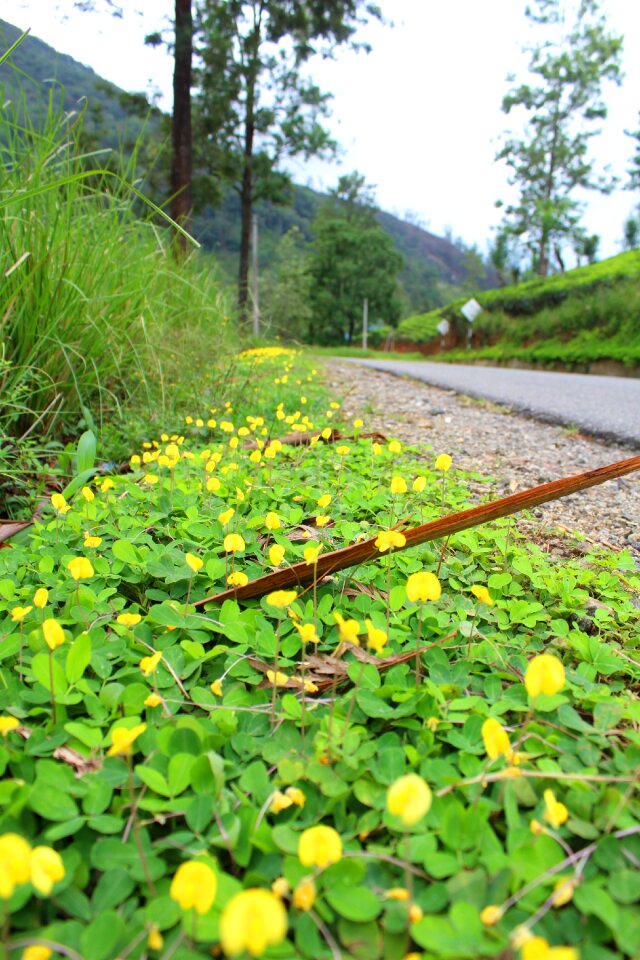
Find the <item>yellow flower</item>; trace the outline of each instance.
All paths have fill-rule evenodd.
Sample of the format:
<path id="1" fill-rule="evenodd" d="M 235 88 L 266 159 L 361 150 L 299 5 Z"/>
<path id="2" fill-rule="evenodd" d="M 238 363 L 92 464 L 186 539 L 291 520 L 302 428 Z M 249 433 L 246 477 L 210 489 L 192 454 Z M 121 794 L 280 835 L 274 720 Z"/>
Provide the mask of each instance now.
<path id="1" fill-rule="evenodd" d="M 314 623 L 308 623 L 300 625 L 295 622 L 295 626 L 301 638 L 304 643 L 319 643 L 320 638 L 318 637 Z"/>
<path id="2" fill-rule="evenodd" d="M 548 943 L 545 938 L 532 936 L 522 944 L 521 950 L 522 950 L 521 956 L 522 960 L 579 960 L 579 952 L 575 948 L 569 947 L 551 947 Z"/>
<path id="3" fill-rule="evenodd" d="M 13 622 L 22 622 L 24 619 L 33 608 L 32 606 L 28 606 L 24 607 L 16 606 L 11 611 L 11 617 Z"/>
<path id="4" fill-rule="evenodd" d="M 89 486 L 84 486 L 81 490 L 81 494 L 83 498 L 84 498 L 86 502 L 91 502 L 95 499 L 95 495 Z"/>
<path id="5" fill-rule="evenodd" d="M 266 514 L 265 519 L 265 525 L 269 531 L 279 529 L 281 526 L 281 522 L 280 518 L 276 512 L 271 511 Z"/>
<path id="6" fill-rule="evenodd" d="M 229 422 L 230 421 L 221 420 L 219 424 L 219 428 L 224 432 L 234 432 L 234 427 L 233 423 Z"/>
<path id="7" fill-rule="evenodd" d="M 304 792 L 300 788 L 293 786 L 288 786 L 285 791 L 286 796 L 291 799 L 292 803 L 303 808 L 306 798 Z"/>
<path id="8" fill-rule="evenodd" d="M 269 550 L 269 561 L 272 566 L 279 566 L 283 561 L 285 552 L 285 548 L 279 544 L 273 544 Z"/>
<path id="9" fill-rule="evenodd" d="M 148 948 L 156 951 L 162 949 L 164 943 L 164 939 L 159 930 L 158 925 L 153 924 L 149 932 L 147 943 Z"/>
<path id="10" fill-rule="evenodd" d="M 48 618 L 43 621 L 42 628 L 45 641 L 50 650 L 54 650 L 58 646 L 64 643 L 64 632 L 58 621 L 53 618 Z"/>
<path id="11" fill-rule="evenodd" d="M 315 546 L 309 546 L 304 549 L 303 553 L 305 561 L 307 565 L 313 565 L 317 563 L 318 557 L 323 545 L 317 545 Z"/>
<path id="12" fill-rule="evenodd" d="M 424 491 L 426 484 L 426 476 L 419 476 L 413 481 L 412 488 L 415 492 L 420 493 Z"/>
<path id="13" fill-rule="evenodd" d="M 353 421 L 353 425 L 355 429 L 359 429 L 363 427 L 363 420 L 361 419 L 357 419 Z"/>
<path id="14" fill-rule="evenodd" d="M 550 788 L 544 791 L 545 810 L 543 814 L 543 819 L 550 823 L 555 830 L 568 820 L 569 813 L 567 807 L 562 803 L 556 800 L 554 793 Z"/>
<path id="15" fill-rule="evenodd" d="M 567 904 L 572 900 L 575 889 L 575 879 L 571 876 L 557 879 L 554 888 L 553 898 L 552 902 L 554 907 L 558 908 Z"/>
<path id="16" fill-rule="evenodd" d="M 380 444 L 376 442 L 375 441 L 372 445 L 372 451 L 374 455 L 380 455 L 382 452 L 382 448 Z"/>
<path id="17" fill-rule="evenodd" d="M 206 487 L 207 491 L 211 492 L 215 492 L 219 491 L 221 487 L 221 483 L 219 479 L 215 477 L 211 477 L 207 479 Z"/>
<path id="18" fill-rule="evenodd" d="M 414 826 L 429 810 L 432 803 L 432 791 L 424 779 L 416 774 L 410 773 L 399 778 L 390 786 L 387 792 L 387 809 L 392 815 L 399 816 L 405 826 Z"/>
<path id="19" fill-rule="evenodd" d="M 95 572 L 93 566 L 87 557 L 75 557 L 68 562 L 67 567 L 70 572 L 73 579 L 77 581 L 83 579 L 87 579 L 93 577 Z"/>
<path id="20" fill-rule="evenodd" d="M 409 900 L 410 896 L 410 893 L 408 889 L 404 887 L 396 887 L 386 890 L 386 897 L 389 899 L 403 902 Z"/>
<path id="21" fill-rule="evenodd" d="M 267 595 L 265 599 L 268 604 L 279 609 L 284 609 L 290 606 L 297 598 L 297 591 L 293 590 L 289 591 L 283 590 L 278 590 Z"/>
<path id="22" fill-rule="evenodd" d="M 388 447 L 389 451 L 393 454 L 399 454 L 403 448 L 398 440 L 393 440 L 388 443 Z"/>
<path id="23" fill-rule="evenodd" d="M 524 681 L 527 692 L 531 697 L 536 697 L 542 692 L 550 696 L 561 690 L 565 682 L 565 671 L 561 662 L 554 654 L 542 654 L 534 657 L 530 662 L 526 671 Z"/>
<path id="24" fill-rule="evenodd" d="M 204 565 L 204 561 L 198 556 L 188 552 L 185 555 L 185 560 L 187 564 L 194 574 L 198 572 Z"/>
<path id="25" fill-rule="evenodd" d="M 62 494 L 58 493 L 51 494 L 51 503 L 55 510 L 59 513 L 65 515 L 71 508 Z"/>
<path id="26" fill-rule="evenodd" d="M 220 697 L 223 695 L 222 684 L 221 679 L 216 679 L 211 683 L 210 688 L 213 694 Z"/>
<path id="27" fill-rule="evenodd" d="M 123 727 L 117 727 L 112 732 L 112 745 L 107 752 L 107 756 L 129 756 L 131 753 L 131 748 L 135 741 L 146 729 L 146 722 L 135 726 L 130 729 Z"/>
<path id="28" fill-rule="evenodd" d="M 423 917 L 424 913 L 421 907 L 417 904 L 414 903 L 409 906 L 408 915 L 410 923 L 416 923 L 420 921 Z"/>
<path id="29" fill-rule="evenodd" d="M 275 815 L 279 814 L 283 810 L 287 809 L 293 805 L 293 800 L 287 796 L 282 792 L 278 790 L 273 795 L 269 808 L 269 812 Z"/>
<path id="30" fill-rule="evenodd" d="M 229 507 L 226 511 L 224 511 L 218 515 L 218 521 L 224 526 L 228 524 L 234 515 L 235 511 L 233 507 Z"/>
<path id="31" fill-rule="evenodd" d="M 403 494 L 407 492 L 407 485 L 405 479 L 398 475 L 392 477 L 390 486 L 390 490 L 392 494 Z"/>
<path id="32" fill-rule="evenodd" d="M 134 626 L 141 622 L 142 618 L 141 614 L 123 612 L 117 616 L 116 620 L 118 624 L 128 627 Z"/>
<path id="33" fill-rule="evenodd" d="M 16 885 L 25 883 L 30 879 L 31 871 L 31 847 L 22 837 L 14 833 L 7 833 L 0 836 L 0 899 L 9 899 L 12 895 Z"/>
<path id="34" fill-rule="evenodd" d="M 328 506 L 332 499 L 331 495 L 325 494 L 317 499 L 317 504 L 319 508 L 323 509 Z"/>
<path id="35" fill-rule="evenodd" d="M 494 602 L 490 595 L 488 591 L 485 587 L 478 585 L 472 585 L 471 590 L 472 594 L 481 602 L 487 605 L 491 606 Z"/>
<path id="36" fill-rule="evenodd" d="M 21 954 L 21 960 L 49 960 L 49 958 L 53 956 L 52 950 L 47 946 L 33 944 L 26 947 Z"/>
<path id="37" fill-rule="evenodd" d="M 530 829 L 531 833 L 535 836 L 539 835 L 545 832 L 544 826 L 536 819 L 532 819 L 530 822 Z"/>
<path id="38" fill-rule="evenodd" d="M 159 482 L 159 478 L 156 474 L 148 473 L 143 476 L 143 482 L 144 482 L 150 485 L 153 485 Z"/>
<path id="39" fill-rule="evenodd" d="M 47 846 L 37 846 L 32 850 L 30 863 L 31 873 L 31 881 L 36 890 L 46 896 L 50 894 L 54 884 L 64 878 L 65 872 L 61 856 L 54 850 Z"/>
<path id="40" fill-rule="evenodd" d="M 480 916 L 481 922 L 485 925 L 494 925 L 500 920 L 503 915 L 503 910 L 500 906 L 494 905 L 489 905 L 482 910 Z"/>
<path id="41" fill-rule="evenodd" d="M 193 860 L 189 860 L 181 864 L 173 877 L 170 888 L 170 896 L 183 910 L 194 909 L 200 915 L 208 913 L 214 901 L 217 889 L 217 878 L 212 869 L 205 863 Z"/>
<path id="42" fill-rule="evenodd" d="M 244 573 L 240 571 L 234 571 L 227 577 L 227 584 L 231 586 L 244 587 L 249 581 L 248 576 Z"/>
<path id="43" fill-rule="evenodd" d="M 290 678 L 284 673 L 280 671 L 275 672 L 272 670 L 266 670 L 266 676 L 268 681 L 276 686 L 282 686 L 287 684 Z"/>
<path id="44" fill-rule="evenodd" d="M 15 717 L 0 715 L 0 735 L 6 737 L 11 732 L 21 725 Z"/>
<path id="45" fill-rule="evenodd" d="M 292 901 L 294 907 L 300 910 L 307 912 L 312 909 L 315 902 L 317 893 L 315 885 L 312 879 L 307 877 L 302 879 L 294 889 Z"/>
<path id="46" fill-rule="evenodd" d="M 107 492 L 115 486 L 114 482 L 109 476 L 103 479 L 101 486 L 101 492 Z"/>
<path id="47" fill-rule="evenodd" d="M 273 891 L 257 888 L 249 888 L 233 896 L 225 905 L 220 920 L 220 937 L 223 950 L 226 955 L 233 957 L 246 951 L 251 957 L 260 957 L 269 946 L 277 944 L 284 940 L 287 930 L 287 914 L 279 897 Z"/>
<path id="48" fill-rule="evenodd" d="M 298 856 L 303 866 L 317 866 L 323 869 L 340 860 L 342 856 L 342 842 L 340 836 L 334 828 L 324 825 L 318 825 L 307 829 L 300 836 L 298 846 Z"/>
<path id="49" fill-rule="evenodd" d="M 340 445 L 335 448 L 336 452 L 339 456 L 344 456 L 348 455 L 350 451 L 350 447 L 347 445 Z"/>
<path id="50" fill-rule="evenodd" d="M 440 719 L 434 716 L 430 716 L 426 721 L 426 725 L 428 729 L 432 732 L 436 731 L 440 723 Z"/>
<path id="51" fill-rule="evenodd" d="M 410 575 L 407 580 L 406 589 L 408 599 L 413 602 L 437 601 L 441 595 L 441 586 L 439 581 L 435 574 L 425 571 L 420 571 Z"/>
<path id="52" fill-rule="evenodd" d="M 331 517 L 327 515 L 316 515 L 315 520 L 315 525 L 321 528 L 327 525 L 331 521 Z"/>
<path id="53" fill-rule="evenodd" d="M 245 547 L 245 542 L 241 535 L 234 533 L 229 533 L 224 537 L 223 546 L 226 553 L 232 553 L 244 551 Z"/>
<path id="54" fill-rule="evenodd" d="M 386 644 L 388 639 L 387 633 L 383 630 L 374 626 L 371 620 L 366 619 L 365 624 L 367 629 L 368 639 L 368 647 L 375 650 L 379 654 Z"/>
<path id="55" fill-rule="evenodd" d="M 155 651 L 152 655 L 143 657 L 139 662 L 139 666 L 145 676 L 148 676 L 155 672 L 162 658 L 162 651 Z"/>
<path id="56" fill-rule="evenodd" d="M 33 600 L 33 604 L 38 608 L 42 609 L 47 604 L 48 600 L 49 593 L 47 589 L 41 587 L 36 590 L 34 594 Z"/>
<path id="57" fill-rule="evenodd" d="M 280 898 L 288 897 L 291 891 L 291 888 L 289 883 L 284 876 L 282 876 L 275 879 L 272 884 L 271 887 L 273 893 Z"/>
<path id="58" fill-rule="evenodd" d="M 435 468 L 444 472 L 448 471 L 452 464 L 452 459 L 450 455 L 446 454 L 440 454 L 436 459 L 435 464 Z"/>
<path id="59" fill-rule="evenodd" d="M 359 641 L 358 637 L 360 632 L 360 624 L 354 620 L 345 620 L 338 611 L 334 611 L 334 617 L 339 629 L 340 636 L 342 640 L 359 646 Z"/>
<path id="60" fill-rule="evenodd" d="M 481 731 L 486 753 L 491 760 L 497 759 L 500 755 L 504 755 L 509 761 L 512 758 L 513 754 L 508 735 L 496 718 L 489 718 L 483 722 Z"/>
<path id="61" fill-rule="evenodd" d="M 96 548 L 101 545 L 102 541 L 102 537 L 94 536 L 85 532 L 84 537 L 84 544 L 85 548 Z"/>
<path id="62" fill-rule="evenodd" d="M 400 548 L 405 546 L 406 542 L 406 537 L 402 533 L 392 530 L 387 531 L 381 531 L 378 535 L 375 541 L 375 545 L 381 553 L 396 547 Z"/>

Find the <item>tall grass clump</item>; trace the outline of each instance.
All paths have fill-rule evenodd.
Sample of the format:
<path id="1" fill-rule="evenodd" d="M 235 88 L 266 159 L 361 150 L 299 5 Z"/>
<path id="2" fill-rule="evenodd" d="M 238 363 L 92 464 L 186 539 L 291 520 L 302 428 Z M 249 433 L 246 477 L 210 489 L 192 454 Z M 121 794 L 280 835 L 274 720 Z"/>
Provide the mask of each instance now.
<path id="1" fill-rule="evenodd" d="M 189 371 L 190 377 L 204 377 L 202 341 L 216 343 L 206 370 L 210 380 L 224 357 L 230 331 L 214 274 L 195 251 L 185 265 L 173 259 L 170 234 L 157 206 L 144 198 L 125 178 L 105 169 L 100 153 L 87 155 L 80 150 L 81 116 L 64 114 L 53 90 L 36 123 L 30 120 L 22 104 L 4 102 L 0 115 L 0 385 L 3 400 L 0 413 L 0 472 L 8 476 L 22 443 L 36 440 L 66 441 L 88 423 L 100 434 L 106 425 L 134 408 L 162 412 L 167 394 L 166 385 Z"/>

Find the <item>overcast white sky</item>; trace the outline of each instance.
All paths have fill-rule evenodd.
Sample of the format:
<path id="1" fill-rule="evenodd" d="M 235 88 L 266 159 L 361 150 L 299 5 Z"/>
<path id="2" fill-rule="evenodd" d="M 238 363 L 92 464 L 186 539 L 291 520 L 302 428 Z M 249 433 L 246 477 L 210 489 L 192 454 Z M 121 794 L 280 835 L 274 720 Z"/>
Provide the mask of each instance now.
<path id="1" fill-rule="evenodd" d="M 311 74 L 323 89 L 334 93 L 333 113 L 329 126 L 345 151 L 339 164 L 296 165 L 295 180 L 322 189 L 335 185 L 339 174 L 357 169 L 375 186 L 380 207 L 400 215 L 409 210 L 431 231 L 441 235 L 447 229 L 484 250 L 501 215 L 494 205 L 497 198 L 509 199 L 506 167 L 493 161 L 501 135 L 512 120 L 500 111 L 501 100 L 508 88 L 507 73 L 515 72 L 523 78 L 527 60 L 520 51 L 529 34 L 522 0 L 380 0 L 383 11 L 394 27 L 371 24 L 357 35 L 373 47 L 370 55 L 341 51 L 335 61 L 314 63 Z M 100 74 L 128 90 L 160 89 L 165 95 L 162 105 L 170 109 L 172 63 L 167 53 L 145 47 L 142 38 L 171 16 L 173 0 L 119 0 L 128 12 L 124 20 L 72 11 L 72 0 L 0 0 L 0 15 L 96 70 Z M 602 135 L 593 144 L 601 165 L 610 164 L 614 172 L 624 178 L 634 146 L 623 130 L 637 129 L 640 104 L 640 33 L 636 25 L 640 0 L 603 0 L 602 7 L 610 27 L 625 36 L 623 87 L 605 89 L 610 112 Z M 590 194 L 585 226 L 601 236 L 601 257 L 619 252 L 623 221 L 639 198 L 618 189 L 608 198 Z"/>

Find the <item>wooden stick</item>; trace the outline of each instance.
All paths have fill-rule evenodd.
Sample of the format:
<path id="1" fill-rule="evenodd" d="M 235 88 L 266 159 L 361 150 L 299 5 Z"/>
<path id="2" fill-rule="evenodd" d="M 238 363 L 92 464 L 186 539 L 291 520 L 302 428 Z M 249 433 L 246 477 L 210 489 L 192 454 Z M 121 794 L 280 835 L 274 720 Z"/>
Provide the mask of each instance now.
<path id="1" fill-rule="evenodd" d="M 537 486 L 480 506 L 462 511 L 416 527 L 402 530 L 406 539 L 405 549 L 449 535 L 557 499 L 622 476 L 640 470 L 640 455 L 616 463 Z M 226 590 L 198 601 L 195 606 L 200 607 L 210 603 L 220 603 L 227 599 L 242 600 L 262 596 L 272 591 L 305 585 L 325 577 L 339 570 L 358 565 L 379 557 L 380 553 L 375 545 L 375 537 L 320 556 L 314 566 L 301 562 L 286 569 L 262 576 L 241 587 Z"/>

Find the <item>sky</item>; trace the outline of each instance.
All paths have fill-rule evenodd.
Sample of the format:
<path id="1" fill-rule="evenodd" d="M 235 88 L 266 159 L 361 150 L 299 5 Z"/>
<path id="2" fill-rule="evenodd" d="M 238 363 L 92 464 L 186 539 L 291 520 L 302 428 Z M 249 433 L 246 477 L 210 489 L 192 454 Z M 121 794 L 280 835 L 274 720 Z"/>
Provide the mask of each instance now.
<path id="1" fill-rule="evenodd" d="M 373 22 L 358 32 L 357 39 L 371 44 L 371 54 L 340 50 L 334 61 L 313 60 L 309 72 L 321 88 L 334 94 L 328 127 L 341 146 L 339 163 L 295 162 L 290 167 L 296 181 L 323 191 L 335 185 L 339 176 L 357 169 L 374 187 L 380 208 L 411 219 L 437 235 L 450 234 L 485 251 L 502 216 L 494 202 L 514 198 L 506 166 L 494 160 L 502 137 L 514 121 L 500 110 L 510 72 L 525 80 L 527 59 L 521 48 L 531 36 L 524 12 L 527 0 L 379 0 L 389 26 Z M 72 11 L 72 0 L 0 0 L 0 16 L 31 32 L 128 91 L 161 92 L 160 106 L 170 110 L 172 63 L 167 52 L 143 46 L 144 34 L 170 22 L 173 0 L 118 0 L 127 12 L 124 19 Z M 601 136 L 594 140 L 592 150 L 601 168 L 607 164 L 623 181 L 635 146 L 624 130 L 638 130 L 640 103 L 640 33 L 635 26 L 639 0 L 601 0 L 609 28 L 625 36 L 623 86 L 606 85 L 604 91 L 610 112 Z M 618 188 L 610 196 L 584 193 L 588 205 L 583 225 L 601 237 L 600 257 L 620 253 L 623 223 L 639 198 Z"/>

